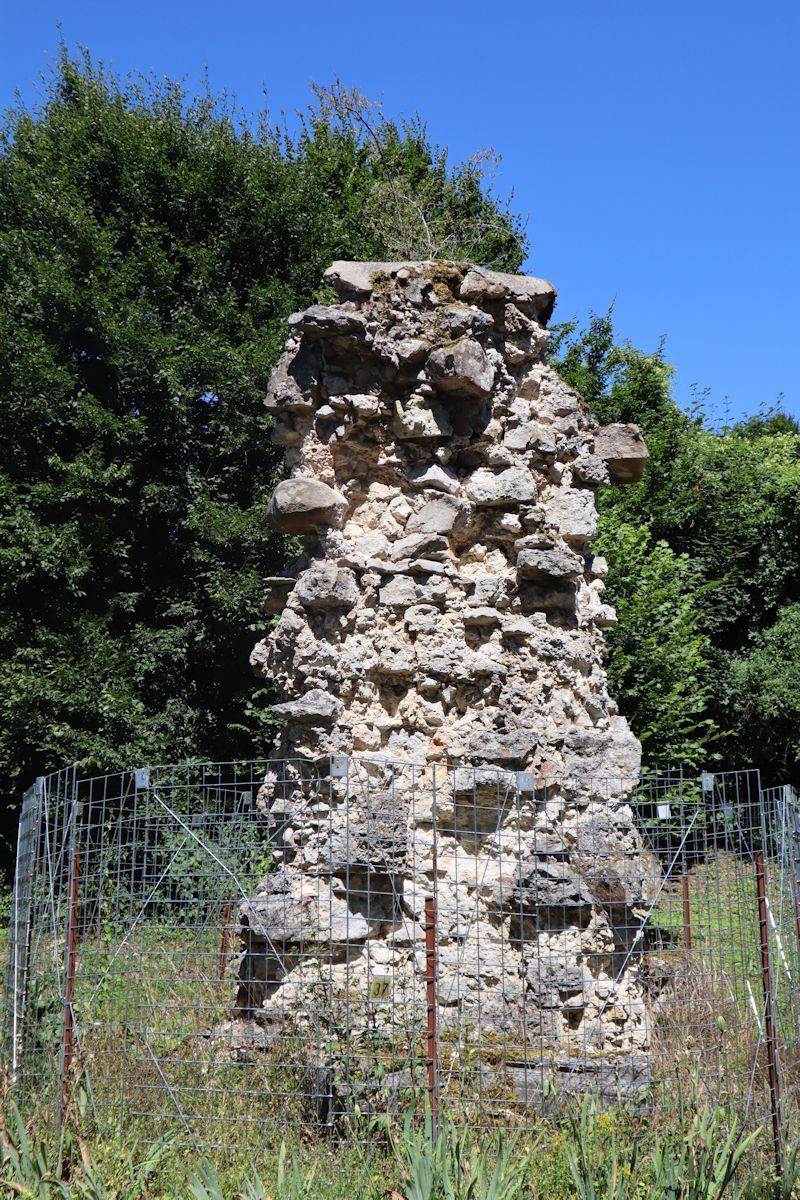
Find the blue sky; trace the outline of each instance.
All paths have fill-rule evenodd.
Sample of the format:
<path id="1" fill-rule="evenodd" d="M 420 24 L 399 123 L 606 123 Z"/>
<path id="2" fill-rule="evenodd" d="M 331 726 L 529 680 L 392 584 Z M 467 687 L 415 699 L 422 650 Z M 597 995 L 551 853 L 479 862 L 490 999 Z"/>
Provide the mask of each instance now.
<path id="1" fill-rule="evenodd" d="M 490 144 L 503 156 L 497 182 L 499 191 L 515 190 L 515 207 L 529 216 L 530 272 L 551 279 L 560 291 L 558 318 L 566 319 L 614 304 L 618 331 L 642 349 L 654 349 L 665 334 L 667 357 L 677 366 L 677 397 L 688 402 L 692 385 L 708 389 L 717 414 L 753 412 L 784 394 L 784 407 L 800 417 L 796 331 L 800 322 L 800 276 L 798 118 L 800 114 L 800 8 L 795 1 L 681 0 L 659 4 L 649 0 L 558 0 L 548 5 L 517 0 L 452 2 L 324 0 L 211 3 L 207 0 L 140 0 L 135 4 L 88 0 L 7 0 L 0 15 L 0 101 L 10 104 L 16 89 L 33 99 L 38 74 L 56 54 L 59 20 L 68 46 L 81 43 L 122 72 L 138 70 L 183 77 L 193 86 L 207 67 L 213 89 L 230 88 L 247 110 L 261 108 L 266 90 L 271 111 L 302 109 L 310 100 L 309 84 L 340 79 L 383 103 L 387 115 L 423 113 L 434 139 L 448 145 L 456 159 Z"/>

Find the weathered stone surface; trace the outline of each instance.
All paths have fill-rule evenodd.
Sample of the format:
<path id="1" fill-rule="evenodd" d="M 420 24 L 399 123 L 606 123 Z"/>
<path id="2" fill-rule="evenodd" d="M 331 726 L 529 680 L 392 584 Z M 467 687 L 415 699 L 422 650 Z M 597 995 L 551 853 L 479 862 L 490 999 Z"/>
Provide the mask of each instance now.
<path id="1" fill-rule="evenodd" d="M 445 552 L 440 552 L 440 558 L 416 558 L 409 562 L 408 569 L 409 573 L 414 574 L 443 575 L 446 573 L 446 567 L 439 559 L 446 556 Z"/>
<path id="2" fill-rule="evenodd" d="M 305 909 L 292 899 L 284 895 L 259 897 L 245 902 L 238 913 L 241 927 L 247 930 L 250 939 L 258 939 L 264 942 L 270 941 L 276 946 L 284 947 L 287 943 L 298 942 L 302 939 L 304 927 L 314 934 Z"/>
<path id="3" fill-rule="evenodd" d="M 469 478 L 466 485 L 466 494 L 477 506 L 495 506 L 514 505 L 535 500 L 537 495 L 535 480 L 530 471 L 520 467 L 510 467 L 498 473 L 484 468 L 475 471 Z"/>
<path id="4" fill-rule="evenodd" d="M 558 525 L 562 537 L 568 541 L 585 542 L 593 537 L 597 528 L 597 512 L 594 492 L 589 489 L 562 488 L 552 499 L 548 507 L 553 519 Z"/>
<path id="5" fill-rule="evenodd" d="M 450 787 L 454 796 L 458 798 L 488 793 L 492 797 L 498 798 L 511 789 L 516 787 L 517 778 L 513 773 L 493 767 L 479 766 L 475 767 L 455 767 L 450 777 Z"/>
<path id="6" fill-rule="evenodd" d="M 515 616 L 503 619 L 502 630 L 503 636 L 512 638 L 527 637 L 531 636 L 534 632 L 535 626 L 526 616 Z"/>
<path id="7" fill-rule="evenodd" d="M 520 578 L 545 581 L 549 580 L 558 581 L 577 579 L 585 570 L 584 560 L 578 555 L 568 549 L 535 550 L 524 550 L 518 555 L 517 562 L 518 571 Z"/>
<path id="8" fill-rule="evenodd" d="M 391 550 L 392 558 L 397 560 L 418 558 L 426 556 L 446 556 L 449 548 L 448 540 L 433 532 L 426 532 L 412 533 L 396 542 Z"/>
<path id="9" fill-rule="evenodd" d="M 341 568 L 330 562 L 316 562 L 299 576 L 292 598 L 301 606 L 312 611 L 320 609 L 349 609 L 355 606 L 359 599 L 359 590 L 354 573 L 346 568 Z"/>
<path id="10" fill-rule="evenodd" d="M 332 826 L 329 843 L 323 857 L 327 870 L 334 874 L 356 871 L 394 876 L 408 867 L 408 838 L 407 834 L 408 806 L 404 798 L 385 791 L 371 796 L 367 807 L 352 814 L 352 819 L 343 825 Z"/>
<path id="11" fill-rule="evenodd" d="M 346 502 L 341 494 L 321 481 L 311 478 L 296 476 L 278 484 L 271 498 L 267 514 L 268 523 L 278 533 L 304 533 L 323 525 L 331 525 L 336 523 L 346 507 Z"/>
<path id="12" fill-rule="evenodd" d="M 272 712 L 276 715 L 297 722 L 332 721 L 341 711 L 342 703 L 329 693 L 318 689 L 310 689 L 299 699 L 272 706 Z"/>
<path id="13" fill-rule="evenodd" d="M 608 465 L 605 460 L 597 455 L 588 455 L 577 459 L 572 466 L 573 481 L 595 487 L 606 485 L 610 483 L 610 478 Z"/>
<path id="14" fill-rule="evenodd" d="M 395 413 L 393 425 L 393 431 L 398 438 L 408 440 L 448 437 L 452 432 L 452 426 L 449 417 L 441 405 L 423 396 L 413 395 L 407 400 L 398 400 L 395 405 Z"/>
<path id="15" fill-rule="evenodd" d="M 511 274 L 491 271 L 484 268 L 470 268 L 463 280 L 459 292 L 462 298 L 473 302 L 510 300 L 532 306 L 538 319 L 542 322 L 546 322 L 551 314 L 554 306 L 556 294 L 554 287 L 548 281 L 531 277 L 516 276 Z"/>
<path id="16" fill-rule="evenodd" d="M 595 455 L 605 461 L 612 481 L 618 484 L 625 484 L 639 482 L 643 475 L 646 462 L 649 455 L 640 431 L 637 425 L 616 423 L 603 427 L 596 433 L 594 443 Z"/>
<path id="17" fill-rule="evenodd" d="M 319 400 L 319 380 L 321 373 L 321 365 L 318 352 L 314 346 L 304 346 L 298 351 L 290 351 L 284 354 L 274 368 L 270 377 L 266 406 L 269 411 L 280 412 L 312 412 Z"/>
<path id="18" fill-rule="evenodd" d="M 580 1073 L 575 1092 L 612 1078 L 633 1089 L 640 1072 L 613 1064 L 647 1054 L 650 1020 L 634 940 L 639 914 L 657 890 L 657 867 L 640 846 L 628 800 L 639 763 L 639 746 L 607 695 L 601 630 L 615 619 L 602 594 L 607 565 L 588 549 L 596 524 L 595 491 L 644 460 L 633 435 L 598 430 L 584 404 L 543 361 L 546 320 L 555 294 L 547 283 L 446 262 L 334 264 L 328 275 L 345 304 L 313 307 L 291 319 L 291 347 L 274 376 L 269 399 L 294 477 L 276 489 L 273 510 L 306 536 L 303 556 L 268 586 L 267 609 L 286 608 L 252 654 L 253 666 L 279 690 L 278 779 L 267 774 L 256 803 L 271 831 L 274 864 L 254 899 L 242 908 L 237 1004 L 268 1028 L 284 1024 L 396 1036 L 401 1021 L 425 1021 L 425 899 L 436 889 L 439 1019 L 463 1041 L 473 1028 L 512 1039 L 530 1064 L 540 1054 L 555 1082 L 589 1045 L 599 1067 Z M 510 1063 L 507 1086 L 524 1092 L 532 1082 Z"/>
<path id="19" fill-rule="evenodd" d="M 484 397 L 489 395 L 494 381 L 494 369 L 485 351 L 477 341 L 468 337 L 464 337 L 433 351 L 427 361 L 428 375 L 440 391 L 458 393 L 468 396 Z"/>
<path id="20" fill-rule="evenodd" d="M 442 496 L 423 505 L 423 507 L 411 515 L 406 525 L 407 533 L 418 532 L 432 534 L 450 534 L 461 507 L 459 501 L 448 496 Z"/>
<path id="21" fill-rule="evenodd" d="M 325 280 L 332 284 L 341 298 L 345 300 L 368 298 L 372 292 L 376 276 L 395 274 L 404 264 L 400 262 L 354 262 L 337 260 L 324 273 Z"/>
<path id="22" fill-rule="evenodd" d="M 380 604 L 388 608 L 399 608 L 403 609 L 416 603 L 418 596 L 417 587 L 411 579 L 405 576 L 398 576 L 380 589 L 379 598 Z"/>
<path id="23" fill-rule="evenodd" d="M 452 495 L 458 493 L 460 485 L 458 477 L 455 473 L 442 467 L 437 462 L 410 468 L 408 474 L 409 481 L 412 487 L 420 489 L 428 489 L 443 492 Z"/>
<path id="24" fill-rule="evenodd" d="M 520 866 L 511 902 L 514 909 L 518 908 L 528 914 L 540 908 L 564 908 L 591 905 L 593 901 L 592 893 L 580 875 L 568 863 L 537 860 Z"/>
<path id="25" fill-rule="evenodd" d="M 345 902 L 335 897 L 319 897 L 312 893 L 306 896 L 280 895 L 259 896 L 243 903 L 238 918 L 251 943 L 259 941 L 279 952 L 303 946 L 308 948 L 335 943 L 347 945 L 361 941 L 368 936 L 369 926 L 364 917 L 349 910 Z"/>
<path id="26" fill-rule="evenodd" d="M 463 616 L 464 625 L 487 626 L 502 624 L 502 615 L 497 609 L 490 607 L 476 607 L 465 609 Z"/>
<path id="27" fill-rule="evenodd" d="M 464 299 L 470 301 L 486 301 L 493 302 L 505 300 L 509 294 L 501 277 L 495 272 L 477 268 L 471 268 L 467 273 L 459 290 L 459 295 Z"/>
<path id="28" fill-rule="evenodd" d="M 340 337 L 360 339 L 366 335 L 366 318 L 356 311 L 348 311 L 338 306 L 313 305 L 302 313 L 295 314 L 289 321 L 289 327 L 313 340 L 331 337 Z"/>
<path id="29" fill-rule="evenodd" d="M 427 355 L 429 351 L 429 345 L 425 340 L 417 338 L 405 338 L 393 345 L 394 354 L 400 366 L 405 367 L 420 363 Z"/>
<path id="30" fill-rule="evenodd" d="M 506 432 L 503 439 L 504 445 L 514 450 L 522 450 L 531 449 L 536 451 L 541 455 L 554 455 L 556 451 L 556 440 L 554 431 L 532 422 L 523 422 L 509 428 Z"/>
<path id="31" fill-rule="evenodd" d="M 614 628 L 618 623 L 616 611 L 611 605 L 602 604 L 597 607 L 594 616 L 595 623 L 598 628 Z"/>
<path id="32" fill-rule="evenodd" d="M 505 765 L 511 763 L 521 766 L 531 759 L 538 745 L 540 736 L 531 726 L 512 729 L 503 732 L 476 730 L 471 735 L 468 742 L 468 754 L 473 761 Z"/>

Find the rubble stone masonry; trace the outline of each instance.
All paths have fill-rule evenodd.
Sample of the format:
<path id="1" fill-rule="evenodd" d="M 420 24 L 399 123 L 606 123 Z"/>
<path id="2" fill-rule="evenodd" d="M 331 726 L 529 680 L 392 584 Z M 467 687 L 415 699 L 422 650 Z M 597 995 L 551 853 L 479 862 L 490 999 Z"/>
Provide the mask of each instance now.
<path id="1" fill-rule="evenodd" d="M 263 1021 L 310 1007 L 324 962 L 328 990 L 347 992 L 351 1021 L 359 1023 L 357 997 L 390 999 L 371 1023 L 424 1016 L 424 899 L 436 891 L 440 1026 L 476 1026 L 559 1056 L 614 1056 L 647 1050 L 649 1035 L 644 986 L 629 937 L 652 884 L 652 865 L 640 845 L 628 800 L 638 773 L 641 748 L 609 697 L 602 663 L 603 633 L 616 619 L 603 597 L 606 562 L 592 554 L 597 488 L 640 480 L 648 454 L 636 426 L 597 427 L 580 397 L 543 360 L 555 292 L 549 283 L 453 262 L 334 263 L 325 275 L 340 299 L 291 316 L 285 351 L 272 376 L 267 404 L 275 419 L 274 440 L 285 448 L 289 477 L 275 489 L 269 513 L 273 529 L 302 538 L 302 553 L 267 588 L 267 611 L 280 617 L 251 656 L 255 671 L 273 682 L 282 699 L 272 710 L 283 722 L 274 758 L 287 762 L 280 779 L 268 777 L 258 800 L 276 830 L 276 865 L 241 912 L 240 1010 Z M 330 774 L 331 755 L 346 767 Z"/>

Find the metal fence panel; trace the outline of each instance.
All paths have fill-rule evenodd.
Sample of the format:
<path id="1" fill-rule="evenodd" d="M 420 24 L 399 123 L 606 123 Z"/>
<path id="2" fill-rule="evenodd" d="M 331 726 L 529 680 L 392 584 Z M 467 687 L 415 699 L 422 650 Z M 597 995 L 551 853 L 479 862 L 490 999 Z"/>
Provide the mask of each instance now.
<path id="1" fill-rule="evenodd" d="M 9 930 L 9 946 L 4 985 L 3 1030 L 3 1042 L 12 1085 L 16 1085 L 21 1054 L 21 1038 L 25 1023 L 30 946 L 32 891 L 36 854 L 35 849 L 38 794 L 42 785 L 36 785 L 25 792 L 20 815 Z"/>
<path id="2" fill-rule="evenodd" d="M 477 1125 L 521 1126 L 588 1093 L 604 1106 L 662 1115 L 696 1101 L 726 1105 L 750 1125 L 776 1118 L 778 1133 L 796 1123 L 800 954 L 800 828 L 796 793 L 786 787 L 761 791 L 758 772 L 659 774 L 636 781 L 544 779 L 532 773 L 341 757 L 316 763 L 286 761 L 169 766 L 83 779 L 66 770 L 26 794 L 22 812 L 5 1001 L 5 1039 L 15 1091 L 23 1104 L 45 1096 L 65 1116 L 74 1084 L 81 1081 L 100 1126 L 134 1125 L 144 1141 L 172 1126 L 193 1146 L 277 1145 L 291 1126 L 321 1137 L 345 1126 L 352 1137 L 372 1137 L 372 1120 L 430 1104 Z"/>

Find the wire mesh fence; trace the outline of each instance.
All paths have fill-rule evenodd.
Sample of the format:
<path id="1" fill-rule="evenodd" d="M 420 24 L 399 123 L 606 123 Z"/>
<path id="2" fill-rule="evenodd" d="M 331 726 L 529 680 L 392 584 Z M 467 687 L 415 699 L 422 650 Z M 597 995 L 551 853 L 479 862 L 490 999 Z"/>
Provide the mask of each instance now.
<path id="1" fill-rule="evenodd" d="M 588 1093 L 601 1105 L 665 1117 L 691 1100 L 728 1106 L 748 1125 L 772 1122 L 778 1139 L 797 1122 L 800 949 L 800 815 L 792 788 L 761 789 L 757 772 L 568 780 L 499 769 L 334 758 L 317 763 L 278 761 L 153 768 L 82 780 L 74 769 L 38 781 L 23 800 L 4 1004 L 4 1042 L 10 1080 L 22 1106 L 35 1102 L 62 1119 L 78 1080 L 100 1127 L 134 1126 L 144 1141 L 172 1127 L 186 1144 L 206 1148 L 277 1144 L 290 1132 L 370 1138 L 376 1116 L 396 1117 L 411 1108 L 451 1111 L 473 1125 L 523 1126 Z"/>

